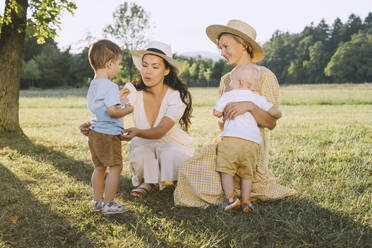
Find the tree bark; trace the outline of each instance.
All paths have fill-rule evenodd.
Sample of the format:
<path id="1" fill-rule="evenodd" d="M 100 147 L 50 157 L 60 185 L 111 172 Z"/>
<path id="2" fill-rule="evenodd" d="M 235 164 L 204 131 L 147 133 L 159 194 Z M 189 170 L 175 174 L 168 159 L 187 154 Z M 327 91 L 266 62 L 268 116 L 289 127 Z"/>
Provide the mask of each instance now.
<path id="1" fill-rule="evenodd" d="M 128 61 L 129 73 L 129 78 L 130 80 L 128 81 L 132 82 L 133 76 L 133 64 L 132 59 L 131 57 Z"/>
<path id="2" fill-rule="evenodd" d="M 10 15 L 12 22 L 9 24 L 3 24 L 1 28 L 0 39 L 0 134 L 11 132 L 22 132 L 19 123 L 19 97 L 20 81 L 22 65 L 22 59 L 25 36 L 26 23 L 27 17 L 28 0 L 16 0 L 18 11 L 12 10 Z M 9 0 L 6 0 L 5 5 L 5 12 L 9 7 Z"/>

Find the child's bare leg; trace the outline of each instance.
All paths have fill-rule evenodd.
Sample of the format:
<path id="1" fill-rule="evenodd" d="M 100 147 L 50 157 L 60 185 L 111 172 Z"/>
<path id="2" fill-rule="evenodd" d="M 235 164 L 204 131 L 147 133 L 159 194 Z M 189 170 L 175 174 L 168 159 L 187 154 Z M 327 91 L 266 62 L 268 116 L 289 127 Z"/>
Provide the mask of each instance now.
<path id="1" fill-rule="evenodd" d="M 222 172 L 220 173 L 221 175 L 222 187 L 226 197 L 228 197 L 232 195 L 233 194 L 234 186 L 233 176 L 230 175 Z"/>
<path id="2" fill-rule="evenodd" d="M 91 180 L 92 185 L 93 189 L 93 197 L 95 201 L 100 201 L 103 199 L 104 189 L 104 179 L 106 168 L 107 167 L 102 166 L 98 166 L 100 167 L 95 167 L 95 168 L 92 175 Z"/>
<path id="3" fill-rule="evenodd" d="M 110 169 L 106 179 L 105 186 L 104 203 L 108 203 L 112 201 L 114 198 L 117 191 L 117 189 L 119 181 L 120 174 L 122 170 L 122 165 L 116 165 L 118 166 L 114 166 L 110 167 Z"/>
<path id="4" fill-rule="evenodd" d="M 250 195 L 251 191 L 252 181 L 251 179 L 247 179 L 241 178 L 241 196 L 242 202 L 243 202 L 250 199 Z"/>

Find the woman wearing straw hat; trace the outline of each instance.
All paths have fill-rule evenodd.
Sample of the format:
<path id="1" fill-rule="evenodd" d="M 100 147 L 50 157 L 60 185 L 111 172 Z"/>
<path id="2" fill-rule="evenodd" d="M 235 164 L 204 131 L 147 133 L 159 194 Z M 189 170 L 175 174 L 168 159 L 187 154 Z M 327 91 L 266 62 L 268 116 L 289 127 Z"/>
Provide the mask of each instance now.
<path id="1" fill-rule="evenodd" d="M 193 144 L 193 140 L 186 132 L 191 124 L 190 119 L 192 108 L 191 95 L 186 85 L 178 76 L 181 72 L 182 67 L 179 62 L 172 58 L 171 46 L 161 42 L 153 41 L 148 44 L 144 50 L 131 51 L 132 56 L 135 66 L 141 71 L 141 77 L 139 82 L 136 86 L 137 90 L 137 96 L 133 105 L 134 109 L 133 116 L 135 128 L 126 129 L 122 136 L 124 140 L 130 141 L 130 154 L 129 156 L 130 166 L 135 174 L 132 178 L 132 182 L 135 187 L 132 191 L 132 195 L 139 197 L 143 197 L 155 185 L 159 183 L 161 190 L 167 182 L 172 182 L 177 180 L 177 166 L 192 156 L 194 151 Z"/>
<path id="2" fill-rule="evenodd" d="M 136 197 L 144 197 L 155 185 L 159 184 L 160 189 L 172 182 L 177 180 L 177 166 L 182 163 L 193 155 L 194 150 L 193 145 L 193 139 L 186 132 L 191 124 L 190 119 L 192 111 L 192 102 L 191 95 L 186 85 L 179 77 L 182 67 L 180 63 L 172 58 L 172 54 L 171 47 L 163 42 L 153 41 L 146 46 L 144 50 L 137 50 L 131 51 L 133 62 L 140 72 L 141 76 L 140 80 L 135 87 L 131 87 L 135 93 L 135 98 L 132 97 L 134 111 L 133 112 L 134 128 L 125 129 L 121 139 L 131 141 L 129 147 L 129 156 L 130 166 L 134 174 L 132 178 L 133 187 L 132 195 Z M 121 97 L 129 91 L 125 88 L 121 92 Z M 81 129 L 84 134 L 85 126 L 82 125 Z M 129 93 L 133 96 L 133 92 Z"/>
<path id="3" fill-rule="evenodd" d="M 211 204 L 215 205 L 219 204 L 224 195 L 222 190 L 220 177 L 216 170 L 216 144 L 206 145 L 201 153 L 178 167 L 178 184 L 174 196 L 176 205 L 195 207 L 206 207 Z M 224 117 L 227 119 L 233 119 L 237 116 L 249 111 L 253 115 L 260 127 L 260 131 L 263 141 L 260 147 L 260 152 L 251 190 L 251 198 L 254 200 L 270 200 L 279 199 L 295 194 L 294 190 L 283 186 L 276 183 L 275 178 L 268 167 L 268 144 L 264 128 L 273 129 L 277 120 L 250 102 L 235 102 L 227 105 L 224 110 Z M 261 46 L 255 41 L 256 37 L 256 31 L 248 24 L 238 20 L 230 20 L 227 25 L 212 25 L 207 27 L 206 32 L 208 37 L 218 46 L 221 51 L 221 55 L 226 59 L 229 65 L 238 65 L 255 63 L 263 59 L 264 52 Z M 258 93 L 266 98 L 270 102 L 278 107 L 279 103 L 279 85 L 276 77 L 270 70 L 260 65 L 260 80 Z M 221 78 L 220 87 L 220 95 L 224 93 L 230 82 L 230 72 Z M 240 178 L 234 177 L 234 190 L 236 195 L 240 195 L 239 188 Z"/>

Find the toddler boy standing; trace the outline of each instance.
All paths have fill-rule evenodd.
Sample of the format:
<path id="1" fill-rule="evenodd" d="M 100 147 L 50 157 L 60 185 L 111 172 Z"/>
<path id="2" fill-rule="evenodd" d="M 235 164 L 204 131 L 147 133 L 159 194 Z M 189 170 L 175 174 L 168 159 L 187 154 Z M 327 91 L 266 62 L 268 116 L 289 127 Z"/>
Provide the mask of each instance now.
<path id="1" fill-rule="evenodd" d="M 133 108 L 129 105 L 125 105 L 125 109 L 121 107 L 118 85 L 109 80 L 116 76 L 120 69 L 120 64 L 122 59 L 121 50 L 116 44 L 108 40 L 100 40 L 91 45 L 88 54 L 90 64 L 95 73 L 95 77 L 90 83 L 87 96 L 88 102 L 88 106 L 93 115 L 90 128 L 88 141 L 93 163 L 95 167 L 91 179 L 94 194 L 92 202 L 92 209 L 97 212 L 102 211 L 103 214 L 113 214 L 122 213 L 130 209 L 122 204 L 115 203 L 114 199 L 117 189 L 120 175 L 122 168 L 121 142 L 120 135 L 123 130 L 123 122 L 122 117 L 132 112 Z M 104 178 L 107 167 L 110 167 L 106 180 Z"/>

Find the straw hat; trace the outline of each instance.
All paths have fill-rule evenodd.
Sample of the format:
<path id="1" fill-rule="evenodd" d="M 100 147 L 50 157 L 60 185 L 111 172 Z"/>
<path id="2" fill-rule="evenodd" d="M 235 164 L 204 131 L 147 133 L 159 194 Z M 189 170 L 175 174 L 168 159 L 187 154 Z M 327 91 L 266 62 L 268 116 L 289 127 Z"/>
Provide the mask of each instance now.
<path id="1" fill-rule="evenodd" d="M 142 59 L 145 54 L 152 54 L 160 57 L 167 61 L 173 68 L 176 74 L 179 75 L 182 71 L 182 66 L 179 62 L 172 58 L 172 51 L 170 45 L 157 41 L 152 41 L 146 45 L 144 49 L 145 50 L 132 50 L 131 53 L 133 61 L 138 70 L 141 70 L 142 64 Z"/>
<path id="2" fill-rule="evenodd" d="M 258 62 L 264 58 L 264 53 L 263 49 L 256 41 L 256 33 L 255 29 L 248 24 L 243 22 L 239 20 L 231 20 L 225 25 L 211 25 L 206 28 L 206 32 L 211 41 L 215 43 L 218 47 L 218 39 L 221 33 L 228 33 L 236 35 L 240 37 L 246 41 L 252 46 L 253 50 L 253 55 L 252 62 Z"/>

